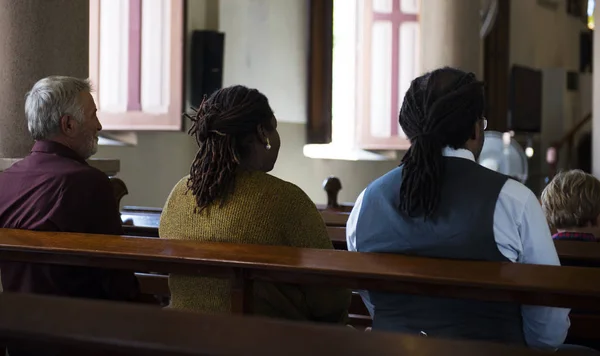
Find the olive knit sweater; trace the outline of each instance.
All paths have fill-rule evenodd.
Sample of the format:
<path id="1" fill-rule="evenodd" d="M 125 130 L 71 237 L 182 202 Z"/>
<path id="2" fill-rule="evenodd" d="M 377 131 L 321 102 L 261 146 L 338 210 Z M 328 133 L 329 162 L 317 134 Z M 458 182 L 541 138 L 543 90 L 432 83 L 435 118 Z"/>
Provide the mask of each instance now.
<path id="1" fill-rule="evenodd" d="M 331 249 L 332 245 L 320 214 L 308 196 L 297 186 L 262 172 L 243 172 L 236 175 L 234 192 L 227 199 L 223 207 L 217 202 L 200 213 L 194 213 L 196 203 L 194 195 L 186 190 L 188 177 L 181 179 L 173 189 L 164 207 L 161 217 L 159 232 L 161 238 L 193 240 L 200 242 L 215 242 L 289 246 L 298 247 Z M 342 289 L 284 284 L 258 283 L 254 287 L 254 314 L 290 319 L 330 322 L 345 322 L 350 299 L 350 291 Z M 169 280 L 171 295 L 171 307 L 204 312 L 230 312 L 230 281 L 221 279 L 171 274 Z"/>

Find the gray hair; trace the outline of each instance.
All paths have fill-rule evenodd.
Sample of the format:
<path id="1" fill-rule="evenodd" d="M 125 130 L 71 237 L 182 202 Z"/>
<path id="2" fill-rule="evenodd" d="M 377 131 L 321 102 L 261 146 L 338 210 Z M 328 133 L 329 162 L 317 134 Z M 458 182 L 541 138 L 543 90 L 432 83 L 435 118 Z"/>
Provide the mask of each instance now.
<path id="1" fill-rule="evenodd" d="M 65 115 L 69 115 L 81 123 L 84 116 L 83 109 L 78 96 L 80 92 L 91 92 L 92 89 L 89 80 L 63 76 L 51 76 L 39 80 L 26 95 L 25 106 L 25 113 L 28 124 L 28 128 L 34 140 L 46 139 L 60 131 L 60 118 Z"/>

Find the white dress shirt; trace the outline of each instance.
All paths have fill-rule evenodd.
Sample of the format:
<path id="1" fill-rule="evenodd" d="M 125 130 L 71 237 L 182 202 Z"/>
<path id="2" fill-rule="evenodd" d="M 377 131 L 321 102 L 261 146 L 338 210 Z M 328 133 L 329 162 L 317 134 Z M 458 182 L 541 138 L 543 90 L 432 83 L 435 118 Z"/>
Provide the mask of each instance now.
<path id="1" fill-rule="evenodd" d="M 540 204 L 534 193 L 524 185 L 512 179 L 508 179 L 499 194 L 494 213 L 494 237 L 499 251 L 512 262 L 520 263 L 561 266 L 548 225 Z M 530 347 L 543 348 L 556 348 L 564 342 L 570 325 L 570 321 L 568 315 L 571 309 L 523 305 L 521 309 L 523 321 L 523 330 L 526 342 Z M 356 226 L 364 193 L 364 189 L 359 196 L 349 217 L 346 231 L 348 251 L 357 251 L 356 240 Z M 471 152 L 465 149 L 453 149 L 448 147 L 443 150 L 443 156 L 462 158 L 475 161 L 474 156 Z"/>

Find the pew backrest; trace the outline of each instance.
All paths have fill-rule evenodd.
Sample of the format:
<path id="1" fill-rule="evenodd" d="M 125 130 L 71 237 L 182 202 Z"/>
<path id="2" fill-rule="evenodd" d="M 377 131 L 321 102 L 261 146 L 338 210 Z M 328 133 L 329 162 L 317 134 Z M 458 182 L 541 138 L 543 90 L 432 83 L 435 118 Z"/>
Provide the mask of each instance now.
<path id="1" fill-rule="evenodd" d="M 577 241 L 555 240 L 554 243 L 562 265 L 571 266 L 600 267 L 600 243 L 585 241 Z"/>
<path id="2" fill-rule="evenodd" d="M 343 326 L 326 326 L 251 317 L 212 315 L 160 309 L 137 305 L 30 295 L 13 295 L 4 292 L 0 297 L 0 342 L 9 348 L 20 347 L 33 347 L 38 351 L 49 351 L 83 355 L 159 355 L 179 356 L 202 355 L 288 355 L 292 356 L 317 355 L 419 355 L 423 356 L 444 355 L 538 355 L 535 351 L 504 345 L 470 341 L 452 341 L 398 334 L 359 332 Z"/>
<path id="3" fill-rule="evenodd" d="M 600 267 L 600 243 L 558 240 L 554 242 L 562 265 L 571 266 Z M 123 225 L 124 235 L 143 237 L 159 237 L 158 230 L 158 226 L 160 219 L 160 215 L 155 214 L 131 213 L 128 214 L 122 213 L 123 220 L 130 219 L 135 225 Z M 347 250 L 346 233 L 345 224 L 342 224 L 347 214 L 339 214 L 330 211 L 321 213 L 325 216 L 333 217 L 334 225 L 327 225 L 328 234 L 334 247 L 339 250 Z"/>
<path id="4" fill-rule="evenodd" d="M 336 286 L 354 289 L 364 289 L 403 293 L 496 301 L 507 301 L 525 304 L 572 307 L 600 310 L 600 284 L 589 282 L 600 280 L 600 268 L 562 267 L 489 262 L 449 260 L 386 254 L 363 253 L 329 250 L 307 249 L 278 246 L 244 245 L 221 243 L 200 243 L 192 241 L 153 239 L 70 233 L 56 233 L 21 230 L 0 229 L 0 260 L 85 266 L 157 272 L 199 274 L 221 278 L 230 278 L 233 282 L 232 296 L 234 301 L 232 308 L 235 312 L 249 311 L 248 299 L 254 280 L 289 283 Z"/>

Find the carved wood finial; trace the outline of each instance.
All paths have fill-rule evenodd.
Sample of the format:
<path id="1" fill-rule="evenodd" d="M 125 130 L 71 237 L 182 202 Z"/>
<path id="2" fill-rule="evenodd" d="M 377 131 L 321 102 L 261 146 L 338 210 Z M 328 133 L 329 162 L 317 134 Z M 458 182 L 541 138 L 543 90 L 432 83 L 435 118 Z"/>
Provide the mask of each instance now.
<path id="1" fill-rule="evenodd" d="M 341 182 L 339 178 L 333 176 L 329 176 L 323 183 L 323 188 L 327 194 L 327 209 L 336 209 L 340 207 L 338 201 L 338 195 L 342 188 Z"/>
<path id="2" fill-rule="evenodd" d="M 112 187 L 115 198 L 117 202 L 117 206 L 118 206 L 120 210 L 120 202 L 123 197 L 128 194 L 128 190 L 125 184 L 121 179 L 114 177 L 110 177 L 109 179 Z"/>

